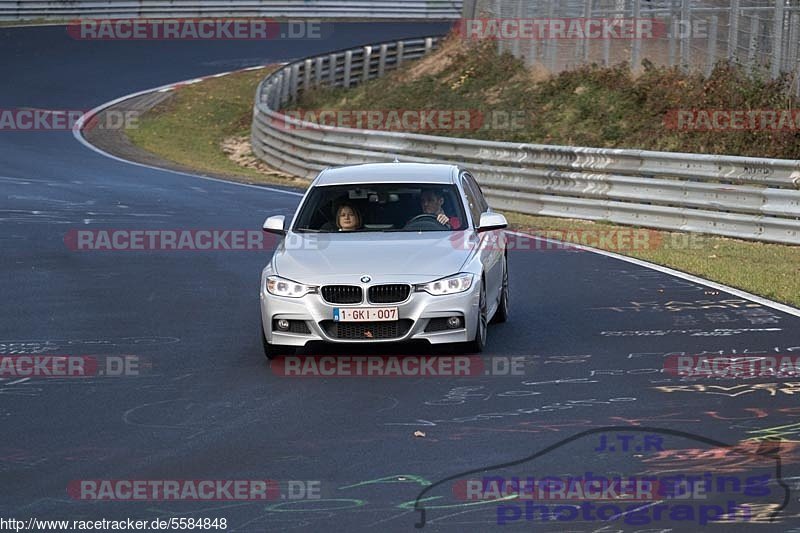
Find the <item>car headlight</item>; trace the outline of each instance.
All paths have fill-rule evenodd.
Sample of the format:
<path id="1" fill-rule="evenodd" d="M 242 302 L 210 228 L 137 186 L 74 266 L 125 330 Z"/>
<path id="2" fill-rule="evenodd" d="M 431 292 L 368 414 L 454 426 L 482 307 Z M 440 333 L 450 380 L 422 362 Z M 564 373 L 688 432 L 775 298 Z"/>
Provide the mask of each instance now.
<path id="1" fill-rule="evenodd" d="M 445 295 L 463 292 L 469 290 L 473 281 L 474 275 L 470 273 L 461 273 L 437 280 L 424 284 L 416 285 L 415 288 L 418 291 L 425 291 L 432 295 Z"/>
<path id="2" fill-rule="evenodd" d="M 278 296 L 297 298 L 304 296 L 307 294 L 316 292 L 316 287 L 298 283 L 288 279 L 282 278 L 278 276 L 267 276 L 266 281 L 266 289 L 270 294 Z"/>

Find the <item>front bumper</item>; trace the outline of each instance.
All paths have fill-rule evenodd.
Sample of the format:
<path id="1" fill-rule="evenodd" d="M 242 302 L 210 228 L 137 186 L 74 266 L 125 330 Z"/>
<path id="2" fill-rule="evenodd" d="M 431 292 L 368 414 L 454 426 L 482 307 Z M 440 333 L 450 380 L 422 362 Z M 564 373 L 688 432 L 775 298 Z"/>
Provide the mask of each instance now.
<path id="1" fill-rule="evenodd" d="M 415 340 L 425 340 L 432 344 L 467 342 L 474 339 L 478 321 L 480 284 L 474 284 L 468 291 L 452 295 L 434 296 L 424 292 L 412 292 L 406 301 L 396 304 L 375 304 L 339 305 L 325 302 L 320 294 L 309 294 L 299 298 L 278 297 L 268 293 L 262 284 L 260 297 L 262 325 L 267 341 L 271 344 L 301 347 L 312 341 L 320 341 L 334 343 L 388 343 Z M 410 326 L 406 332 L 394 338 L 355 338 L 341 339 L 329 334 L 330 328 L 325 326 L 333 320 L 334 307 L 392 307 L 398 307 L 399 321 L 410 321 Z M 462 316 L 462 328 L 425 332 L 431 319 L 453 317 Z M 309 333 L 292 333 L 273 330 L 273 322 L 278 319 L 301 321 L 306 324 Z"/>

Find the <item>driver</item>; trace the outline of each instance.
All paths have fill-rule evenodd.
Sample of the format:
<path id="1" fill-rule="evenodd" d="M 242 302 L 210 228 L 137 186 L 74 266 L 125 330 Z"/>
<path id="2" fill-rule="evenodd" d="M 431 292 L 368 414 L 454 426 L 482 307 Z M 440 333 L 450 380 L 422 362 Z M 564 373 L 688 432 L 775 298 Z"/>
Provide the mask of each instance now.
<path id="1" fill-rule="evenodd" d="M 440 191 L 436 189 L 424 189 L 421 194 L 420 199 L 423 214 L 427 214 L 436 216 L 436 220 L 441 224 L 446 226 L 448 225 L 454 230 L 458 230 L 462 226 L 458 217 L 449 217 L 443 212 L 444 197 Z"/>
<path id="2" fill-rule="evenodd" d="M 360 214 L 354 205 L 348 202 L 343 202 L 338 206 L 336 214 L 336 223 L 339 231 L 354 231 L 362 228 L 362 223 Z"/>

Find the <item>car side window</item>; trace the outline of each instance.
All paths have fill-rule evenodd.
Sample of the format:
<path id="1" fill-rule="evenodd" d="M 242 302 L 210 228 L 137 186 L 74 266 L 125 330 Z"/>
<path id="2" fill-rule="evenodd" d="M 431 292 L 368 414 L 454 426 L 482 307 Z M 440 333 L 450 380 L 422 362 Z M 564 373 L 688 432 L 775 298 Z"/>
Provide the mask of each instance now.
<path id="1" fill-rule="evenodd" d="M 467 179 L 468 175 L 463 175 L 461 182 L 463 190 L 468 202 L 468 206 L 474 226 L 477 227 L 480 221 L 480 216 L 482 212 L 480 204 L 477 196 Z"/>
<path id="2" fill-rule="evenodd" d="M 475 180 L 474 177 L 469 174 L 465 174 L 466 182 L 471 185 L 474 193 L 481 209 L 481 213 L 485 212 L 489 210 L 489 206 L 484 196 L 480 187 Z"/>

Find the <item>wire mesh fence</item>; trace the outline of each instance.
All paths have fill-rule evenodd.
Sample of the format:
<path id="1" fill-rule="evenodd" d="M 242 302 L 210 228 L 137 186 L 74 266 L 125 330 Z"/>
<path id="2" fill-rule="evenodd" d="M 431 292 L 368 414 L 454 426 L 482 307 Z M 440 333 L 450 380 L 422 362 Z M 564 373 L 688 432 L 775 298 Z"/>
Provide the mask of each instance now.
<path id="1" fill-rule="evenodd" d="M 718 61 L 727 60 L 744 66 L 748 71 L 776 78 L 782 74 L 790 76 L 793 90 L 800 95 L 800 0 L 468 0 L 464 5 L 464 19 L 460 30 L 470 39 L 498 39 L 499 48 L 525 60 L 528 65 L 541 67 L 556 72 L 589 63 L 612 65 L 627 61 L 635 71 L 641 69 L 644 61 L 661 66 L 678 66 L 686 71 L 698 70 L 708 75 Z"/>

